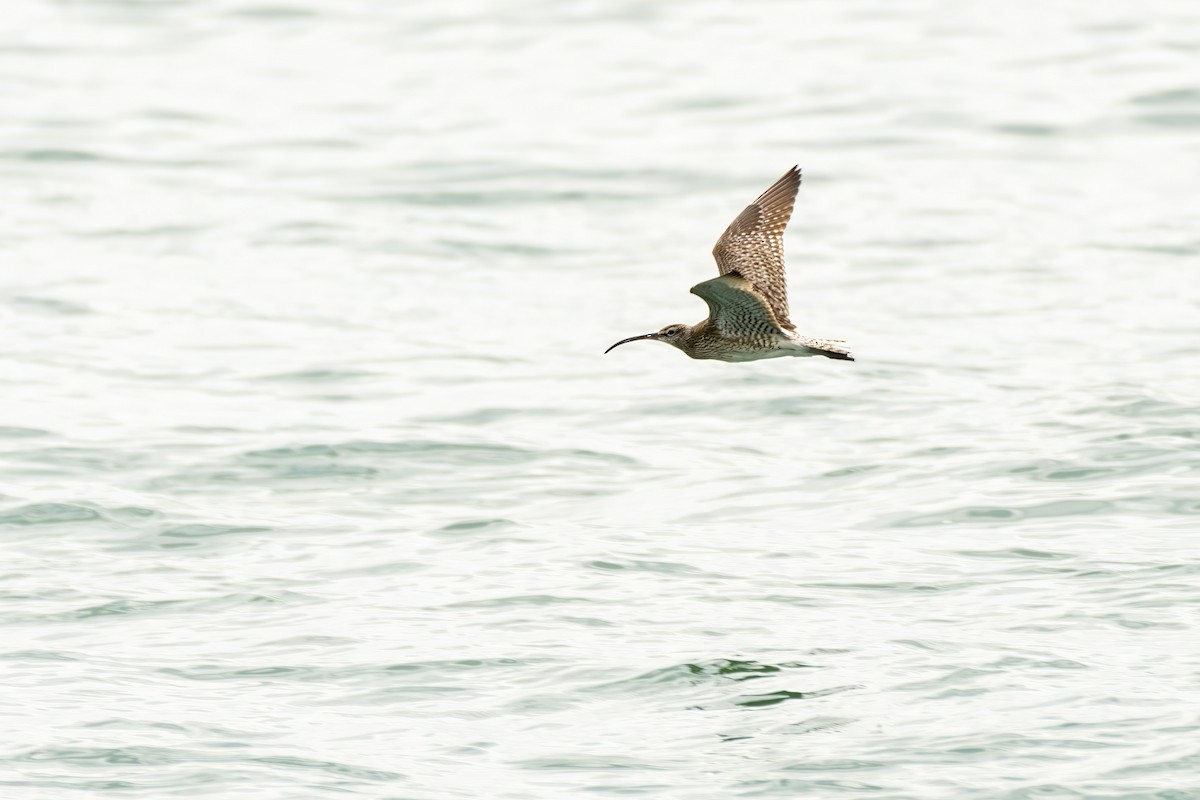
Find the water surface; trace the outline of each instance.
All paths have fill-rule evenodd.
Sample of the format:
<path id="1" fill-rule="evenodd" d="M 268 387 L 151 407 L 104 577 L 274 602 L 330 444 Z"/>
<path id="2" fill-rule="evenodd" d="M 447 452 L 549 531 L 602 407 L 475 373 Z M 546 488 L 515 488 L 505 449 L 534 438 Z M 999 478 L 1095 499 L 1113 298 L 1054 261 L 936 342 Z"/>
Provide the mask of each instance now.
<path id="1" fill-rule="evenodd" d="M 1181 3 L 1052 4 L 697 3 L 56 2 L 17 2 L 0 49 L 1 248 L 0 555 L 1 795 L 13 798 L 101 797 L 660 798 L 1200 798 L 1200 560 L 1200 312 L 1195 197 L 1200 151 L 1194 10 Z M 600 355 L 612 341 L 704 315 L 688 287 L 715 274 L 710 245 L 740 208 L 796 161 L 806 175 L 788 237 L 793 316 L 805 334 L 851 340 L 857 363 L 790 359 L 738 365 L 694 362 L 651 342 Z"/>

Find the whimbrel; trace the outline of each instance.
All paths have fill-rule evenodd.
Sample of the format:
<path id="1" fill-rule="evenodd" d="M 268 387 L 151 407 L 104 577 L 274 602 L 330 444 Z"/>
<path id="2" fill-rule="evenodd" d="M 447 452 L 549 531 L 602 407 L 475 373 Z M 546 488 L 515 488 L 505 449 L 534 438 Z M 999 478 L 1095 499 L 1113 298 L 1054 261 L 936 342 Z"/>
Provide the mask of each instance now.
<path id="1" fill-rule="evenodd" d="M 797 333 L 789 318 L 782 237 L 792 212 L 801 177 L 799 168 L 794 166 L 735 218 L 717 242 L 712 252 L 719 268 L 719 277 L 694 285 L 690 291 L 703 299 L 710 309 L 708 318 L 694 325 L 671 324 L 654 333 L 627 338 L 609 347 L 606 353 L 622 344 L 643 339 L 663 341 L 681 350 L 691 358 L 738 362 L 790 356 L 800 357 L 817 356 L 851 361 L 855 360 L 844 341 L 806 337 Z"/>

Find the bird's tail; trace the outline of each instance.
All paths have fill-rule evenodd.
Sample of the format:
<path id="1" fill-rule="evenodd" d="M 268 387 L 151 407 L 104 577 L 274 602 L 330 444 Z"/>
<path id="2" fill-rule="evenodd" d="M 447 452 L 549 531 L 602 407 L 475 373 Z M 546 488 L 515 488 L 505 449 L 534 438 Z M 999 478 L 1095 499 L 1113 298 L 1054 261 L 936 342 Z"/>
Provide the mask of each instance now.
<path id="1" fill-rule="evenodd" d="M 817 339 L 805 338 L 802 343 L 815 353 L 832 359 L 854 361 L 854 356 L 844 341 L 840 340 Z"/>

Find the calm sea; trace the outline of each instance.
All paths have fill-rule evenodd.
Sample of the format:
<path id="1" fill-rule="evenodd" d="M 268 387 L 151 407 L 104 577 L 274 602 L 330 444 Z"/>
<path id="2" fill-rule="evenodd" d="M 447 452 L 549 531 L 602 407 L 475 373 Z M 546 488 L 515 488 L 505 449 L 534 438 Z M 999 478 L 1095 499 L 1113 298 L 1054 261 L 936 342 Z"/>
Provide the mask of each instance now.
<path id="1" fill-rule="evenodd" d="M 982 800 L 1200 799 L 1200 76 L 1200 9 L 1185 2 L 535 2 L 327 0 L 14 0 L 0 36 L 0 716 L 0 797 L 471 800 L 838 798 Z M 735 365 L 694 361 L 651 341 L 601 353 L 616 340 L 705 315 L 689 287 L 716 274 L 709 248 L 742 207 L 797 161 L 806 175 L 787 237 L 793 317 L 805 335 L 850 340 L 857 363 L 791 359 Z"/>

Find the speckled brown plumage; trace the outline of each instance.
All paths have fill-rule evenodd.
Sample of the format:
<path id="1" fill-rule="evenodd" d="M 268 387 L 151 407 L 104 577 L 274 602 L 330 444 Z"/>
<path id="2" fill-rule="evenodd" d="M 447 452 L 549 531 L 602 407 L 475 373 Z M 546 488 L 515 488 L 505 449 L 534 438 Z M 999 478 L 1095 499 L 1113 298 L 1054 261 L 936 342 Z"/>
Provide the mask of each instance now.
<path id="1" fill-rule="evenodd" d="M 692 358 L 739 362 L 787 356 L 823 356 L 832 359 L 854 361 L 849 348 L 840 340 L 816 339 L 797 334 L 789 318 L 783 250 L 783 233 L 790 219 L 800 181 L 800 170 L 794 166 L 734 219 L 712 250 L 719 267 L 719 276 L 693 286 L 690 291 L 706 301 L 710 316 L 696 325 L 672 324 L 657 332 L 625 339 L 611 346 L 605 353 L 624 343 L 643 339 L 667 342 Z"/>
<path id="2" fill-rule="evenodd" d="M 716 243 L 713 253 L 721 275 L 737 273 L 750 282 L 766 300 L 780 326 L 788 330 L 796 330 L 789 318 L 783 244 L 783 235 L 792 214 L 795 199 L 801 180 L 801 172 L 795 165 L 737 216 Z"/>

